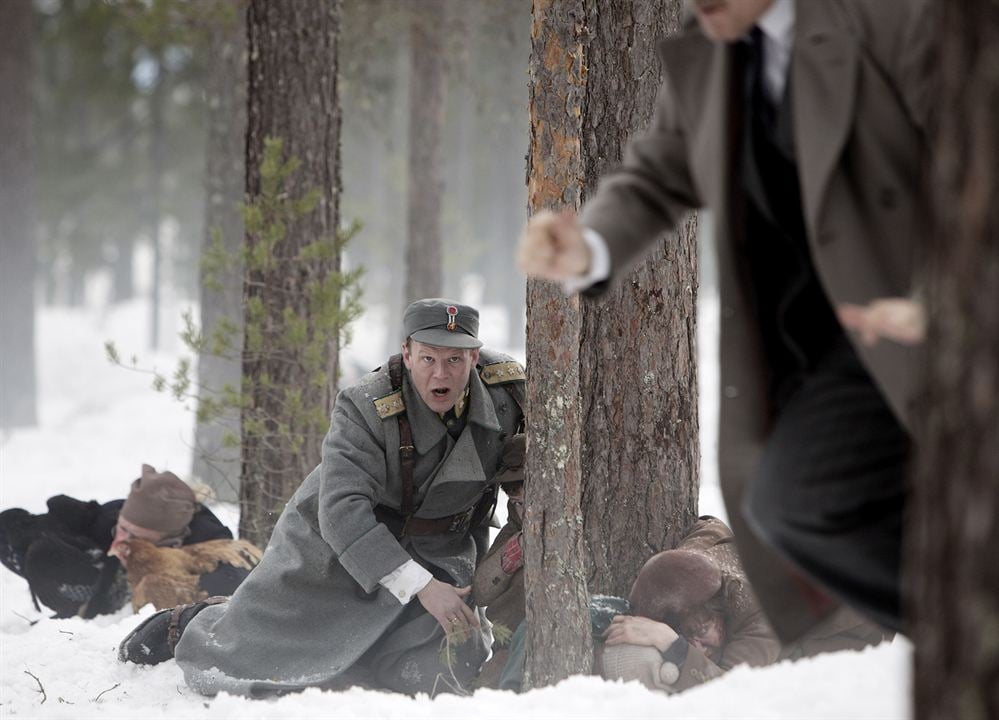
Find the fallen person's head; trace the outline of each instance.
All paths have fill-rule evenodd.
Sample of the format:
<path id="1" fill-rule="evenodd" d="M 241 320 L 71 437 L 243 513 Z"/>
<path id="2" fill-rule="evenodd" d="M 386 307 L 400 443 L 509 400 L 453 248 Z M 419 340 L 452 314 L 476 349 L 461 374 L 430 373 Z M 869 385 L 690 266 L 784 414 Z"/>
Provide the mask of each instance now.
<path id="1" fill-rule="evenodd" d="M 718 657 L 726 641 L 726 619 L 722 594 L 722 572 L 710 558 L 700 553 L 686 550 L 670 550 L 656 554 L 643 565 L 632 587 L 629 600 L 633 614 L 668 624 L 692 645 L 713 658 Z"/>
<path id="2" fill-rule="evenodd" d="M 482 342 L 477 338 L 478 326 L 478 312 L 474 308 L 450 300 L 432 298 L 415 301 L 406 308 L 403 321 L 406 339 L 403 345 L 403 361 L 409 371 L 413 385 L 423 402 L 435 412 L 442 414 L 464 401 L 470 375 L 478 361 Z"/>
<path id="3" fill-rule="evenodd" d="M 172 472 L 158 472 L 151 466 L 143 464 L 141 476 L 132 483 L 130 492 L 119 513 L 111 549 L 115 549 L 125 541 L 135 537 L 160 546 L 179 546 L 189 531 L 189 526 L 197 507 L 197 500 L 194 491 Z M 119 557 L 127 565 L 127 554 Z"/>

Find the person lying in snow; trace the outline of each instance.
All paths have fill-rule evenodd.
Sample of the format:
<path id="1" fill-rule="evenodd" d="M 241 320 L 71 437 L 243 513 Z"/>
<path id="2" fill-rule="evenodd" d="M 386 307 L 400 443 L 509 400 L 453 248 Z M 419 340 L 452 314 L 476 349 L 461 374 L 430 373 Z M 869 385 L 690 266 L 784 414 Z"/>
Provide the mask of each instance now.
<path id="1" fill-rule="evenodd" d="M 0 513 L 0 563 L 27 580 L 36 609 L 45 604 L 59 618 L 77 616 L 88 618 L 117 611 L 129 601 L 130 591 L 122 562 L 107 553 L 133 538 L 145 539 L 157 546 L 173 547 L 232 537 L 231 533 L 210 510 L 199 503 L 193 489 L 171 472 L 157 472 L 151 465 L 143 465 L 140 477 L 133 482 L 128 497 L 104 503 L 82 501 L 65 495 L 58 495 L 47 499 L 48 513 L 33 514 L 21 508 L 11 508 Z M 208 595 L 230 595 L 248 571 L 234 573 L 225 567 L 203 579 L 204 589 Z"/>
<path id="2" fill-rule="evenodd" d="M 604 646 L 597 649 L 602 676 L 609 679 L 638 680 L 648 687 L 674 693 L 714 678 L 741 664 L 760 666 L 783 660 L 847 649 L 858 649 L 881 642 L 892 635 L 843 606 L 798 641 L 782 647 L 766 620 L 741 567 L 731 530 L 719 519 L 703 515 L 676 548 L 656 554 L 643 565 L 628 597 L 632 614 L 615 616 L 603 634 Z"/>

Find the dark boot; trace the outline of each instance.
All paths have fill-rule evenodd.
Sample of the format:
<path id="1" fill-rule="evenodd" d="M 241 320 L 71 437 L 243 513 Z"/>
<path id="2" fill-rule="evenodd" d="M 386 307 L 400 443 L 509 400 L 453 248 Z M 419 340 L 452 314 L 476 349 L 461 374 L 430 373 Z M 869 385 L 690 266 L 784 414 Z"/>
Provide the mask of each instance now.
<path id="1" fill-rule="evenodd" d="M 187 624 L 205 607 L 227 601 L 230 598 L 223 596 L 214 596 L 192 604 L 179 605 L 171 609 L 161 610 L 144 621 L 125 637 L 118 649 L 119 661 L 139 664 L 154 665 L 174 657 L 174 651 Z"/>

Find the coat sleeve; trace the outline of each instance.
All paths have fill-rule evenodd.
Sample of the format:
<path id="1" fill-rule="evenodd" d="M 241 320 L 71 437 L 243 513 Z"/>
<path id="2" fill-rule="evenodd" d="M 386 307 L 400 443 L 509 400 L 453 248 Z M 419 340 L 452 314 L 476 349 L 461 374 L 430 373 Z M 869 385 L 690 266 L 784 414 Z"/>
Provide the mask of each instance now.
<path id="1" fill-rule="evenodd" d="M 651 125 L 645 133 L 632 139 L 626 148 L 622 166 L 615 172 L 602 179 L 594 196 L 582 209 L 582 224 L 600 234 L 607 244 L 611 261 L 611 276 L 618 276 L 641 257 L 644 251 L 664 232 L 675 228 L 685 213 L 700 204 L 688 167 L 688 142 L 668 79 L 666 79 L 659 92 Z"/>
<path id="2" fill-rule="evenodd" d="M 183 544 L 188 545 L 215 539 L 232 539 L 232 533 L 211 510 L 201 505 L 189 524 L 190 534 L 184 539 Z"/>
<path id="3" fill-rule="evenodd" d="M 501 567 L 502 555 L 502 548 L 510 538 L 520 531 L 520 527 L 508 522 L 501 530 L 476 569 L 473 581 L 473 594 L 477 605 L 487 606 L 509 588 L 514 575 L 510 575 L 504 572 Z"/>
<path id="4" fill-rule="evenodd" d="M 677 690 L 681 690 L 704 682 L 719 676 L 738 665 L 763 666 L 776 662 L 780 653 L 780 645 L 776 637 L 765 621 L 761 612 L 757 612 L 733 632 L 731 639 L 725 646 L 720 660 L 716 663 L 709 658 L 698 648 L 690 645 L 686 659 L 680 668 L 679 676 L 673 687 Z"/>
<path id="5" fill-rule="evenodd" d="M 342 392 L 336 402 L 329 431 L 324 441 L 320 471 L 318 505 L 318 522 L 321 535 L 337 555 L 342 566 L 366 592 L 374 592 L 380 579 L 412 558 L 399 543 L 385 525 L 377 521 L 373 509 L 381 500 L 387 484 L 387 468 L 383 436 L 378 437 L 353 400 L 346 392 Z"/>

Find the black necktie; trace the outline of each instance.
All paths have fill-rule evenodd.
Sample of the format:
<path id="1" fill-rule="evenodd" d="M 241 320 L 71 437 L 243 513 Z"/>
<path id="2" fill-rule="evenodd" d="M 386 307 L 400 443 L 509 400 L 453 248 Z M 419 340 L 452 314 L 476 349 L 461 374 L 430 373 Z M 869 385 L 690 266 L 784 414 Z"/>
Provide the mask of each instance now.
<path id="1" fill-rule="evenodd" d="M 776 122 L 776 108 L 766 92 L 765 81 L 765 56 L 764 33 L 758 26 L 753 26 L 750 32 L 749 53 L 747 68 L 747 81 L 750 106 L 755 118 L 759 120 L 762 128 L 772 139 Z"/>

